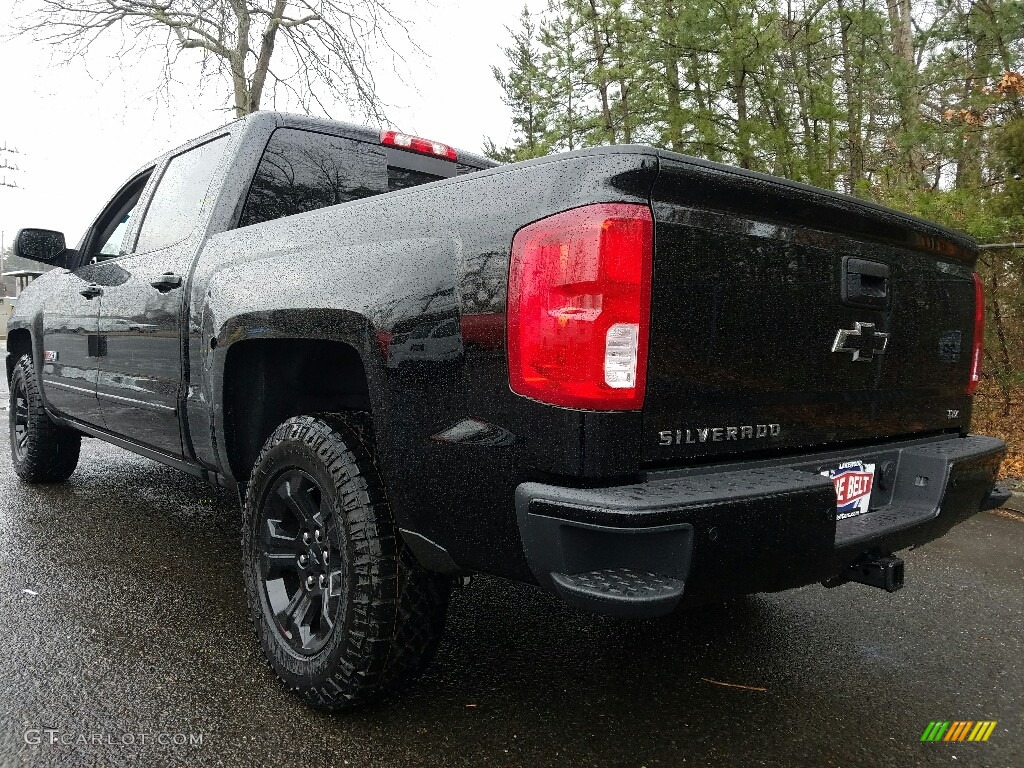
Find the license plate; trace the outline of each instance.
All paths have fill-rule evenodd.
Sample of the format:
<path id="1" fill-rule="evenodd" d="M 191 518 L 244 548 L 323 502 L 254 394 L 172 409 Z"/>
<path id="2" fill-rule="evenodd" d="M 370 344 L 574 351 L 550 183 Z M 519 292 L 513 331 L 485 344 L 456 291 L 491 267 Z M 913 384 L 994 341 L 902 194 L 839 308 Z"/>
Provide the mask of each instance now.
<path id="1" fill-rule="evenodd" d="M 844 519 L 868 513 L 875 472 L 875 464 L 870 464 L 859 461 L 851 461 L 840 464 L 839 468 L 822 471 L 822 475 L 832 480 L 835 489 L 837 501 L 837 519 Z"/>

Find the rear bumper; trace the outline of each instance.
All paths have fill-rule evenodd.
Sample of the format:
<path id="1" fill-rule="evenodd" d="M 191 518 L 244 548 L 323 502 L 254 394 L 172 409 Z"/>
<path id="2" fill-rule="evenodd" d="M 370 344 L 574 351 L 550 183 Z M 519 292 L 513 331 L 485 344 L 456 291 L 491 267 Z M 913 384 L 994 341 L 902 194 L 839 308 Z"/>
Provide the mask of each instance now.
<path id="1" fill-rule="evenodd" d="M 635 617 L 663 615 L 681 604 L 697 604 L 755 592 L 782 590 L 830 579 L 864 554 L 884 554 L 931 541 L 982 509 L 999 506 L 1005 496 L 994 488 L 996 472 L 1007 447 L 999 439 L 977 436 L 949 436 L 803 455 L 799 457 L 649 473 L 641 483 L 608 488 L 581 489 L 526 482 L 516 490 L 517 515 L 526 558 L 539 584 L 579 607 L 596 612 Z M 834 486 L 818 471 L 855 459 L 877 464 L 871 512 L 837 522 Z"/>

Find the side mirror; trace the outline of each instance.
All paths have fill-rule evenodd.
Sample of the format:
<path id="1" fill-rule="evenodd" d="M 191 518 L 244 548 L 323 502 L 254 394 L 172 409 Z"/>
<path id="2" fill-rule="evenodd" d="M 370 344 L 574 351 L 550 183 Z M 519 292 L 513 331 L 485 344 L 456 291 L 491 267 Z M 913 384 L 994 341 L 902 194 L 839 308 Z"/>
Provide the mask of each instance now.
<path id="1" fill-rule="evenodd" d="M 18 231 L 14 244 L 14 255 L 31 260 L 46 263 L 52 263 L 67 250 L 64 234 L 60 232 L 50 230 L 26 228 Z"/>

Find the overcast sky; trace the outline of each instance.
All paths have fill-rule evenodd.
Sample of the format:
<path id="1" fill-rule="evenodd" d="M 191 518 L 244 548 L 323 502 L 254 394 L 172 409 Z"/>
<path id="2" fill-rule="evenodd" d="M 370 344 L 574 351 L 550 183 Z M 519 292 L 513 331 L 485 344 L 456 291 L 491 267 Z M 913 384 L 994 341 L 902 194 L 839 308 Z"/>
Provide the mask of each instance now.
<path id="1" fill-rule="evenodd" d="M 20 156 L 0 154 L 0 161 L 19 165 L 19 173 L 0 169 L 0 177 L 16 178 L 20 191 L 0 186 L 0 227 L 8 245 L 18 227 L 31 226 L 63 230 L 69 243 L 76 243 L 109 197 L 128 176 L 155 156 L 232 119 L 227 88 L 210 84 L 200 92 L 196 68 L 187 66 L 175 71 L 180 82 L 165 97 L 153 94 L 160 79 L 160 58 L 151 57 L 120 71 L 111 55 L 117 48 L 115 39 L 84 62 L 58 67 L 50 49 L 23 38 L 10 39 L 13 0 L 0 0 L 0 144 L 18 148 Z M 397 128 L 478 152 L 486 135 L 500 144 L 510 139 L 510 117 L 488 67 L 492 64 L 505 65 L 499 48 L 509 43 L 505 27 L 514 25 L 523 2 L 487 3 L 469 0 L 390 0 L 397 14 L 411 21 L 412 35 L 430 58 L 408 55 L 407 85 L 394 75 L 389 61 L 377 68 L 379 87 L 386 102 L 397 106 L 389 111 Z M 339 107 L 331 113 L 336 118 L 359 121 Z M 34 0 L 19 0 L 18 11 L 32 7 Z M 529 0 L 531 9 L 543 8 L 543 0 Z"/>

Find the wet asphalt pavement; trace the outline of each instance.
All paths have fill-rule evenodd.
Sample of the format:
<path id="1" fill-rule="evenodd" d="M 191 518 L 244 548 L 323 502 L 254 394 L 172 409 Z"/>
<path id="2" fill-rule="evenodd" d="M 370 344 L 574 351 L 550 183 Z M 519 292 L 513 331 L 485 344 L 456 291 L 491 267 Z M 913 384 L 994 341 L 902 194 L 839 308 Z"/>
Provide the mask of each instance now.
<path id="1" fill-rule="evenodd" d="M 854 585 L 830 591 L 817 587 L 752 598 L 658 622 L 622 622 L 581 614 L 530 588 L 484 578 L 457 592 L 440 656 L 425 676 L 403 696 L 351 715 L 315 714 L 282 690 L 264 663 L 248 625 L 239 573 L 239 514 L 233 497 L 148 460 L 87 439 L 77 474 L 61 487 L 27 487 L 11 472 L 6 435 L 0 449 L 0 766 L 82 766 L 650 766 L 1024 766 L 1024 516 L 983 513 L 938 542 L 907 555 L 907 587 L 895 595 Z M 998 720 L 987 744 L 921 744 L 918 739 L 929 720 Z"/>

